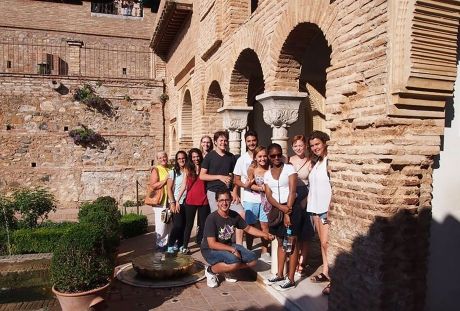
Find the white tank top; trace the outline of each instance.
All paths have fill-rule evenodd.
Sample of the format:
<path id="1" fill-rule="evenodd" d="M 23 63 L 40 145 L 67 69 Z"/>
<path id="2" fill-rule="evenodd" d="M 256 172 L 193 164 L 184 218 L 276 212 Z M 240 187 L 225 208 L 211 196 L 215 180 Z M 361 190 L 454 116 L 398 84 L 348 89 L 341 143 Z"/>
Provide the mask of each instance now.
<path id="1" fill-rule="evenodd" d="M 331 199 L 332 195 L 332 191 L 330 181 L 327 170 L 327 156 L 321 161 L 316 163 L 310 172 L 309 177 L 309 188 L 307 208 L 307 212 L 318 214 L 328 212 Z"/>

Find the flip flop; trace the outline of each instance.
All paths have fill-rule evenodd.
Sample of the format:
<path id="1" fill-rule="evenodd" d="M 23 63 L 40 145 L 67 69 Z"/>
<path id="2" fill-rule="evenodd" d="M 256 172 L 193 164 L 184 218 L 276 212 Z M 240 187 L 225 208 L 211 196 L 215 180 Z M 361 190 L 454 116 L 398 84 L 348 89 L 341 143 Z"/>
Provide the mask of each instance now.
<path id="1" fill-rule="evenodd" d="M 330 294 L 331 288 L 331 283 L 330 283 L 322 290 L 322 294 L 327 296 L 328 295 Z"/>
<path id="2" fill-rule="evenodd" d="M 325 275 L 323 273 L 319 273 L 321 274 L 312 277 L 311 280 L 314 283 L 319 283 L 328 282 L 329 280 L 329 278 Z"/>

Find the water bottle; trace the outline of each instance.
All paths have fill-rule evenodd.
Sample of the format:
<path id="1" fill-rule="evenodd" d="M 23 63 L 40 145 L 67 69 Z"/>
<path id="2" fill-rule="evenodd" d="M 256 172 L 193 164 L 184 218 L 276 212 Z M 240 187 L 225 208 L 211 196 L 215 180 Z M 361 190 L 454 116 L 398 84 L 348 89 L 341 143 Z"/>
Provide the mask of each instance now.
<path id="1" fill-rule="evenodd" d="M 229 173 L 230 181 L 228 185 L 228 190 L 231 191 L 232 191 L 233 187 L 233 173 Z"/>
<path id="2" fill-rule="evenodd" d="M 285 253 L 291 253 L 292 249 L 292 240 L 291 238 L 292 232 L 290 228 L 291 227 L 287 227 L 286 231 L 286 235 L 283 240 L 283 249 Z"/>

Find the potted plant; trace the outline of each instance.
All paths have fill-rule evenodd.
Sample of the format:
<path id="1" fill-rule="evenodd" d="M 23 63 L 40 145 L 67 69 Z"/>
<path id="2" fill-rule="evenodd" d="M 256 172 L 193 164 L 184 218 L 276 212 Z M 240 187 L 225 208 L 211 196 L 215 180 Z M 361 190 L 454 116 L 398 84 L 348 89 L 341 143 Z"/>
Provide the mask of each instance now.
<path id="1" fill-rule="evenodd" d="M 51 273 L 53 284 L 53 292 L 57 297 L 63 311 L 73 311 L 86 310 L 103 301 L 103 297 L 108 287 L 113 276 L 115 257 L 107 245 L 105 232 L 101 227 L 86 223 L 76 225 L 64 234 L 54 252 L 51 264 Z"/>

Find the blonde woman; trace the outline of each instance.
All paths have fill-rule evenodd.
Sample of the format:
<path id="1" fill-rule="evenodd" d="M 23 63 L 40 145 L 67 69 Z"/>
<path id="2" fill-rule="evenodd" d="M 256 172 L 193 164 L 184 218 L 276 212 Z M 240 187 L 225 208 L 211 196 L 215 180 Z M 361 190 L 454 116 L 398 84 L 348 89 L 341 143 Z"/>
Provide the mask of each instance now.
<path id="1" fill-rule="evenodd" d="M 158 205 L 153 206 L 154 215 L 155 219 L 155 226 L 156 248 L 161 251 L 164 251 L 167 245 L 168 240 L 168 236 L 171 229 L 171 224 L 166 224 L 161 221 L 161 213 L 168 203 L 167 186 L 168 176 L 169 172 L 168 163 L 168 157 L 165 151 L 161 151 L 156 154 L 156 160 L 157 164 L 151 169 L 150 184 L 155 191 L 160 189 L 163 191 L 162 198 Z"/>

